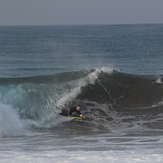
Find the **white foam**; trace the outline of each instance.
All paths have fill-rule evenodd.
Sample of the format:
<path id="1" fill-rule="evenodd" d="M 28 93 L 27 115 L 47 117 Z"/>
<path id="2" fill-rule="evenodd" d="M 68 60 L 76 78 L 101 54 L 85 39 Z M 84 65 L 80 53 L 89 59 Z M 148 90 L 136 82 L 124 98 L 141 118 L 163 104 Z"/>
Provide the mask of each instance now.
<path id="1" fill-rule="evenodd" d="M 4 103 L 0 103 L 0 137 L 6 137 L 15 136 L 19 136 L 27 134 L 27 130 L 26 127 L 27 123 L 24 123 L 26 122 L 20 120 L 19 116 L 16 111 L 16 110 L 13 109 L 12 106 L 3 104 Z"/>
<path id="2" fill-rule="evenodd" d="M 114 71 L 113 70 L 119 71 L 119 70 L 112 66 L 108 67 L 102 67 L 99 69 L 103 72 L 110 74 Z"/>
<path id="3" fill-rule="evenodd" d="M 99 77 L 98 76 L 99 71 L 97 70 L 93 72 L 88 75 L 87 76 L 76 81 L 75 82 L 74 86 L 71 90 L 71 91 L 66 92 L 65 90 L 65 93 L 60 97 L 62 97 L 61 99 L 57 101 L 57 105 L 58 107 L 62 107 L 65 103 L 73 100 L 81 91 L 81 87 L 85 86 L 89 84 L 94 84 L 95 80 Z"/>
<path id="4" fill-rule="evenodd" d="M 159 78 L 158 79 L 157 78 L 155 82 L 152 83 L 155 84 L 153 83 L 162 84 L 163 84 L 162 80 L 163 79 Z"/>
<path id="5" fill-rule="evenodd" d="M 73 100 L 81 91 L 81 87 L 83 87 L 89 84 L 95 84 L 95 82 L 98 77 L 99 73 L 104 72 L 110 74 L 113 72 L 113 68 L 105 67 L 100 67 L 102 68 L 98 68 L 93 72 L 92 72 L 83 78 L 79 79 L 76 82 L 75 80 L 76 84 L 75 82 L 74 86 L 71 90 L 71 91 L 66 92 L 65 90 L 65 93 L 60 97 L 62 97 L 61 99 L 57 101 L 57 106 L 60 107 L 61 107 L 66 103 Z"/>
<path id="6" fill-rule="evenodd" d="M 132 163 L 153 163 L 162 162 L 163 158 L 163 154 L 154 154 L 156 153 L 151 154 L 147 154 L 142 151 L 138 152 L 132 151 L 119 151 L 121 152 L 115 151 L 74 151 L 70 152 L 66 151 L 59 151 L 29 152 L 18 152 L 13 151 L 9 152 L 1 152 L 0 155 L 0 161 L 4 163 L 15 162 L 19 163 L 24 162 L 24 163 L 33 162 L 42 163 L 44 162 L 49 163 L 53 162 L 58 163 L 77 163 L 81 162 L 86 163 L 93 163 L 91 162 L 98 163 Z"/>

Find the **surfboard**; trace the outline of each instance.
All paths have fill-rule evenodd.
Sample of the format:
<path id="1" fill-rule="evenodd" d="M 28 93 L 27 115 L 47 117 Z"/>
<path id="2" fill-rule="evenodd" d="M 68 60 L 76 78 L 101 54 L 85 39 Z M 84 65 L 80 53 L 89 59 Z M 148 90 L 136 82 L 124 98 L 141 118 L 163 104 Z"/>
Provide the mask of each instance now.
<path id="1" fill-rule="evenodd" d="M 71 118 L 79 120 L 83 120 L 85 118 L 79 117 L 71 117 Z"/>
<path id="2" fill-rule="evenodd" d="M 73 116 L 74 117 L 70 117 L 68 118 L 72 118 L 72 120 L 81 120 L 85 119 L 81 117 L 77 117 Z M 61 112 L 60 115 L 64 116 L 66 115 L 63 115 Z M 65 116 L 67 117 L 69 116 Z"/>

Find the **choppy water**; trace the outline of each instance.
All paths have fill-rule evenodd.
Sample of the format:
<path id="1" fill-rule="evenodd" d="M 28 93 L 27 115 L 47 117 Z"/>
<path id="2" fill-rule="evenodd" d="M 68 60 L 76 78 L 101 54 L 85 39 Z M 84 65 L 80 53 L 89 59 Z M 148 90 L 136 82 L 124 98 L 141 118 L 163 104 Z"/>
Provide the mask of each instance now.
<path id="1" fill-rule="evenodd" d="M 75 26 L 22 26 L 0 27 L 0 138 L 0 161 L 5 162 L 80 162 L 162 162 L 163 158 L 162 154 L 163 138 L 163 117 L 163 78 L 162 74 L 163 48 L 162 44 L 163 40 L 163 24 L 155 25 L 119 25 L 111 26 L 107 25 Z M 79 104 L 82 106 L 82 112 L 87 118 L 82 121 L 71 121 L 71 118 L 64 117 L 59 115 L 60 109 L 76 105 Z"/>

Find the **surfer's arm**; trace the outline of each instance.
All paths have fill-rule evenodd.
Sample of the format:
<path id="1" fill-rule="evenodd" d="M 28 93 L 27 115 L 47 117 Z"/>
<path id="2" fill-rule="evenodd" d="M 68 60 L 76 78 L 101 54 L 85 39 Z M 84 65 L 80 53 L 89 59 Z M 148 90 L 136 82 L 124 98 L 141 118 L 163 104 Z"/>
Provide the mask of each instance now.
<path id="1" fill-rule="evenodd" d="M 81 114 L 80 113 L 80 117 L 85 118 L 85 116 Z"/>
<path id="2" fill-rule="evenodd" d="M 68 117 L 70 117 L 70 111 L 71 111 L 69 107 L 67 110 Z"/>

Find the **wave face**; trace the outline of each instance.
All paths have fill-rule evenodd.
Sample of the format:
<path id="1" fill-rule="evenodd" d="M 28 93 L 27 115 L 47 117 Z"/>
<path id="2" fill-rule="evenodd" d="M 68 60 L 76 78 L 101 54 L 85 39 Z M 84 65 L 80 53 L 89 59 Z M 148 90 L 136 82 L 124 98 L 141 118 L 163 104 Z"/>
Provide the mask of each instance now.
<path id="1" fill-rule="evenodd" d="M 153 117 L 157 115 L 160 116 L 163 112 L 163 100 L 162 102 L 163 94 L 163 81 L 161 77 L 149 76 L 140 76 L 121 73 L 108 68 L 100 68 L 102 69 L 90 70 L 86 70 L 75 72 L 68 72 L 55 75 L 18 78 L 0 78 L 0 102 L 1 106 L 0 110 L 1 114 L 6 110 L 10 114 L 12 109 L 16 115 L 14 119 L 21 121 L 30 121 L 31 126 L 45 128 L 50 128 L 59 123 L 65 121 L 64 117 L 59 116 L 60 109 L 66 107 L 73 106 L 80 103 L 83 109 L 82 112 L 93 121 L 100 123 L 103 121 L 113 121 L 115 118 L 115 112 L 117 117 L 127 117 L 127 122 L 130 116 L 134 116 L 134 118 L 138 116 L 145 117 Z"/>
<path id="2" fill-rule="evenodd" d="M 94 85 L 90 84 L 82 88 L 81 87 L 82 93 L 78 95 L 78 98 L 84 100 L 88 100 L 97 102 L 102 104 L 103 103 L 120 107 L 121 108 L 132 108 L 149 107 L 153 105 L 157 104 L 162 100 L 163 94 L 162 80 L 161 78 L 157 78 L 150 76 L 140 76 L 125 74 L 117 72 L 113 72 L 111 75 L 103 72 L 102 71 L 99 75 L 97 80 L 96 80 Z"/>

